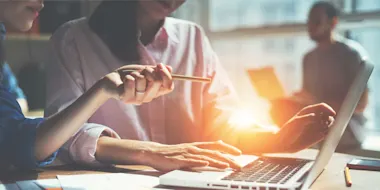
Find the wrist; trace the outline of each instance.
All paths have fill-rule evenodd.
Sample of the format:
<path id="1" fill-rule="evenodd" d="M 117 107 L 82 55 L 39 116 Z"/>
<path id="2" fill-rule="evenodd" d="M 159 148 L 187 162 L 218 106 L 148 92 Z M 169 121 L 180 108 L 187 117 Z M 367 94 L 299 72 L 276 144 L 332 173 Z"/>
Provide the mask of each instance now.
<path id="1" fill-rule="evenodd" d="M 160 150 L 164 145 L 158 143 L 152 142 L 144 142 L 142 146 L 138 149 L 136 156 L 136 159 L 139 164 L 147 166 L 152 166 L 157 164 L 155 159 Z"/>
<path id="2" fill-rule="evenodd" d="M 118 98 L 117 87 L 106 77 L 104 77 L 98 81 L 95 85 L 96 87 L 99 91 L 101 96 L 106 99 L 109 100 L 107 99 L 113 98 L 118 99 L 119 97 Z"/>
<path id="3" fill-rule="evenodd" d="M 97 148 L 95 156 L 98 161 L 107 163 L 120 164 L 130 164 L 151 166 L 154 162 L 154 156 L 158 149 L 156 148 L 158 143 L 147 142 L 131 140 L 121 139 L 116 139 L 108 136 L 100 137 L 97 143 Z"/>

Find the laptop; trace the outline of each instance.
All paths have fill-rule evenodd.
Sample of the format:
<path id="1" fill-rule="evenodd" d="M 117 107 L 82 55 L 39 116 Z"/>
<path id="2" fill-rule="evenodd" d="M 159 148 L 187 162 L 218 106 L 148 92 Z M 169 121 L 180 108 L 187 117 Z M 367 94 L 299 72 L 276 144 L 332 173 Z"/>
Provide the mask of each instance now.
<path id="1" fill-rule="evenodd" d="M 256 90 L 257 94 L 261 97 L 268 100 L 273 100 L 279 98 L 281 98 L 285 96 L 285 91 L 273 67 L 263 67 L 265 68 L 255 69 L 248 69 L 247 72 L 250 80 L 252 84 Z"/>
<path id="2" fill-rule="evenodd" d="M 336 148 L 361 97 L 367 85 L 366 85 L 373 70 L 373 65 L 363 62 L 360 67 L 356 76 L 345 98 L 341 108 L 336 117 L 335 121 L 331 127 L 315 160 L 309 160 L 293 158 L 277 157 L 259 157 L 251 156 L 251 159 L 244 166 L 241 171 L 223 170 L 225 171 L 212 171 L 205 169 L 197 169 L 193 171 L 176 170 L 160 176 L 160 185 L 170 186 L 213 189 L 232 189 L 255 190 L 263 189 L 267 190 L 271 189 L 284 190 L 288 189 L 295 190 L 295 189 L 308 190 L 312 184 L 322 172 L 334 153 Z"/>

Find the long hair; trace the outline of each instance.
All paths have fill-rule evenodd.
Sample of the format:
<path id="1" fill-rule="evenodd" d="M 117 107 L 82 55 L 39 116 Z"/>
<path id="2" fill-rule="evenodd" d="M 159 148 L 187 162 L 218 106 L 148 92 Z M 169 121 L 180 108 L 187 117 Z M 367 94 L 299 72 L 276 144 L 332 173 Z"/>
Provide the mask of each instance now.
<path id="1" fill-rule="evenodd" d="M 103 0 L 97 8 L 92 15 L 89 20 L 89 25 L 93 32 L 97 34 L 104 42 L 108 47 L 113 54 L 120 60 L 127 63 L 130 62 L 136 62 L 140 61 L 139 53 L 137 48 L 138 46 L 138 34 L 137 17 L 138 1 L 132 0 L 117 1 L 109 0 Z"/>

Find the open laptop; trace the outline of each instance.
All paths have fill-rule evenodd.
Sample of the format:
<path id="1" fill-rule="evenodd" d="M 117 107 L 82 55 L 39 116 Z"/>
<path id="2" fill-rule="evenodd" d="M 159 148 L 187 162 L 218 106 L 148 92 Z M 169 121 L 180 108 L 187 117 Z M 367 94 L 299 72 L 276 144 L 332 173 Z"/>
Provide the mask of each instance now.
<path id="1" fill-rule="evenodd" d="M 252 84 L 256 90 L 257 94 L 261 97 L 268 100 L 273 100 L 279 98 L 281 98 L 285 96 L 285 91 L 279 79 L 276 74 L 275 69 L 272 67 L 263 67 L 265 68 L 255 69 L 248 69 L 247 72 L 250 80 Z"/>
<path id="2" fill-rule="evenodd" d="M 267 190 L 272 189 L 282 190 L 289 189 L 294 190 L 296 189 L 307 190 L 322 172 L 334 153 L 336 148 L 361 97 L 367 85 L 366 85 L 373 70 L 373 65 L 363 62 L 360 66 L 357 75 L 350 88 L 345 98 L 341 108 L 319 152 L 315 161 L 294 158 L 272 157 L 252 157 L 248 164 L 244 166 L 241 171 L 208 171 L 200 169 L 196 171 L 188 171 L 176 170 L 160 176 L 160 185 L 214 189 L 233 189 L 256 190 L 263 189 Z"/>

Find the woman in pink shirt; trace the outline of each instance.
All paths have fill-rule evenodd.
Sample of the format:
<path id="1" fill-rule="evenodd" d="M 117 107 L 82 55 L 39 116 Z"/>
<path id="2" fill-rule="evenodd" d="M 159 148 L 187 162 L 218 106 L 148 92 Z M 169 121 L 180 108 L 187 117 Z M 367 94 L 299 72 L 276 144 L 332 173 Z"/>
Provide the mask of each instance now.
<path id="1" fill-rule="evenodd" d="M 56 80 L 48 80 L 47 89 L 47 103 L 46 114 L 51 115 L 64 108 L 82 94 L 101 76 L 121 66 L 136 63 L 143 65 L 156 65 L 162 62 L 172 67 L 173 73 L 213 78 L 210 84 L 175 81 L 175 88 L 172 93 L 157 98 L 151 102 L 140 106 L 128 105 L 116 100 L 107 101 L 71 139 L 64 147 L 72 161 L 85 164 L 96 165 L 109 163 L 118 164 L 134 163 L 148 165 L 160 170 L 170 170 L 197 165 L 208 165 L 221 168 L 239 166 L 220 152 L 236 154 L 241 152 L 217 140 L 222 140 L 239 148 L 245 153 L 289 152 L 301 150 L 323 139 L 329 126 L 329 116 L 334 116 L 334 112 L 328 105 L 320 104 L 305 108 L 276 133 L 260 133 L 249 130 L 239 132 L 228 124 L 229 110 L 237 105 L 237 96 L 228 78 L 201 27 L 192 22 L 166 17 L 184 3 L 184 0 L 139 0 L 137 1 L 102 1 L 91 17 L 68 22 L 58 29 L 51 39 L 54 58 L 48 68 L 48 77 Z M 209 143 L 192 143 L 200 141 L 213 141 Z"/>

